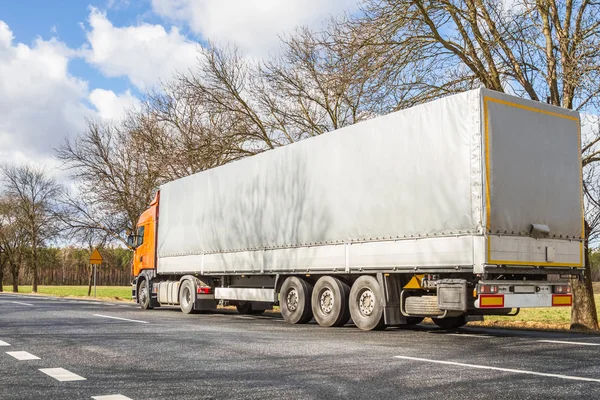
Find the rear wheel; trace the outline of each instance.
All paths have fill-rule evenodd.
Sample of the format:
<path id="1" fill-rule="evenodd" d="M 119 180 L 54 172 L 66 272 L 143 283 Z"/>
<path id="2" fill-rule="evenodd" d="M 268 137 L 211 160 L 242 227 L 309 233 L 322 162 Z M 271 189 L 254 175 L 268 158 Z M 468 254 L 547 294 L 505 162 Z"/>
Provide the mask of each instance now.
<path id="1" fill-rule="evenodd" d="M 455 329 L 459 328 L 463 326 L 467 323 L 466 316 L 463 316 L 443 318 L 433 318 L 434 323 L 441 328 L 446 329 Z"/>
<path id="2" fill-rule="evenodd" d="M 356 326 L 363 330 L 377 330 L 385 328 L 383 312 L 383 292 L 377 280 L 373 276 L 363 275 L 356 280 L 352 286 L 349 298 L 350 311 L 352 319 Z"/>
<path id="3" fill-rule="evenodd" d="M 194 313 L 195 293 L 195 288 L 193 283 L 188 280 L 184 280 L 181 286 L 180 293 L 180 307 L 182 312 L 186 314 Z"/>
<path id="4" fill-rule="evenodd" d="M 315 284 L 312 294 L 311 307 L 315 319 L 321 326 L 330 327 L 344 326 L 350 318 L 350 313 L 348 301 L 350 291 L 350 287 L 345 283 L 335 277 L 327 276 L 323 276 Z"/>
<path id="5" fill-rule="evenodd" d="M 138 302 L 143 310 L 151 309 L 153 308 L 150 303 L 150 295 L 149 290 L 148 283 L 146 279 L 143 279 L 140 284 L 138 290 Z"/>
<path id="6" fill-rule="evenodd" d="M 301 324 L 308 323 L 313 317 L 310 303 L 313 287 L 309 282 L 297 277 L 288 277 L 284 282 L 280 291 L 280 307 L 281 313 L 285 321 L 292 324 Z"/>

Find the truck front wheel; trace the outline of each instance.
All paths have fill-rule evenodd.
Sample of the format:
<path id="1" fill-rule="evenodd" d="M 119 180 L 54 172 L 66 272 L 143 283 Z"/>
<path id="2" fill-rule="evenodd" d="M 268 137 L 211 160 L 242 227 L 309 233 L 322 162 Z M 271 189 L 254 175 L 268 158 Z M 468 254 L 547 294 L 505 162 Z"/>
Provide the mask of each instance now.
<path id="1" fill-rule="evenodd" d="M 356 280 L 352 286 L 349 299 L 351 317 L 356 326 L 362 330 L 379 330 L 385 328 L 383 312 L 383 292 L 378 282 L 374 277 L 367 275 L 363 275 Z"/>
<path id="2" fill-rule="evenodd" d="M 311 308 L 311 298 L 313 287 L 310 283 L 297 277 L 288 277 L 284 282 L 280 291 L 280 307 L 281 313 L 285 321 L 292 324 L 304 324 L 309 322 L 313 316 Z"/>
<path id="3" fill-rule="evenodd" d="M 138 302 L 143 310 L 151 309 L 153 308 L 150 303 L 150 295 L 148 281 L 144 278 L 139 285 L 138 294 Z"/>
<path id="4" fill-rule="evenodd" d="M 323 276 L 315 284 L 312 294 L 312 311 L 315 319 L 321 326 L 330 327 L 336 327 L 345 325 L 350 318 L 350 314 L 348 302 L 350 287 L 345 283 L 334 277 L 328 276 Z"/>

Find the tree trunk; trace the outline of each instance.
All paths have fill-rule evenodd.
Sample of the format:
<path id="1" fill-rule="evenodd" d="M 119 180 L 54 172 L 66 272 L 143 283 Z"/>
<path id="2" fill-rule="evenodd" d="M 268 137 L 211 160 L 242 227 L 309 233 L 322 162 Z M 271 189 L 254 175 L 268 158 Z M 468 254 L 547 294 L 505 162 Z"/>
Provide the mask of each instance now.
<path id="1" fill-rule="evenodd" d="M 11 262 L 10 267 L 11 267 L 12 279 L 13 292 L 17 293 L 18 291 L 18 266 Z"/>
<path id="2" fill-rule="evenodd" d="M 38 280 L 37 259 L 37 244 L 34 238 L 34 240 L 32 244 L 32 262 L 33 278 L 32 289 L 32 293 L 37 293 L 38 291 Z"/>
<path id="3" fill-rule="evenodd" d="M 0 260 L 0 292 L 3 292 L 3 285 L 4 269 L 6 262 L 5 260 Z"/>
<path id="4" fill-rule="evenodd" d="M 573 292 L 573 302 L 571 314 L 571 329 L 595 330 L 599 329 L 595 302 L 593 290 L 589 252 L 588 243 L 588 239 L 590 230 L 586 220 L 585 226 L 586 232 L 586 238 L 584 244 L 584 252 L 585 261 L 584 280 L 572 279 L 571 284 Z"/>

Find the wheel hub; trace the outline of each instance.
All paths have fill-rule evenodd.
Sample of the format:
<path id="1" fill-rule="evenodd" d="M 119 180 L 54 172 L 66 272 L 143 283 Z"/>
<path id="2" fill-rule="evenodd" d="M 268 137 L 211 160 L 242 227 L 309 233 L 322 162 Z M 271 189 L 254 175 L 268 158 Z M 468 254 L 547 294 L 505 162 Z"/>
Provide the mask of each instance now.
<path id="1" fill-rule="evenodd" d="M 325 314 L 329 314 L 332 311 L 334 303 L 334 299 L 332 291 L 328 288 L 321 293 L 320 300 L 320 305 L 321 309 Z"/>
<path id="2" fill-rule="evenodd" d="M 289 310 L 293 312 L 298 308 L 298 294 L 295 288 L 292 288 L 288 293 L 286 297 L 286 305 L 288 309 Z"/>
<path id="3" fill-rule="evenodd" d="M 182 300 L 184 308 L 187 308 L 191 302 L 191 293 L 189 289 L 190 288 L 185 288 L 184 291 L 182 298 Z"/>
<path id="4" fill-rule="evenodd" d="M 368 317 L 373 313 L 375 302 L 375 297 L 373 293 L 370 289 L 366 289 L 368 290 L 363 291 L 359 299 L 359 307 L 361 314 Z"/>

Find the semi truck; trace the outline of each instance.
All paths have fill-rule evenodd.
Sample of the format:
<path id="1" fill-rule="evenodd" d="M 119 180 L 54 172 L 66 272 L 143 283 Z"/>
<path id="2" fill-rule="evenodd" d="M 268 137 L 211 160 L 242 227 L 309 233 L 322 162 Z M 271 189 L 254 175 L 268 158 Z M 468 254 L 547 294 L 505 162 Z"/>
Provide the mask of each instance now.
<path id="1" fill-rule="evenodd" d="M 285 322 L 304 325 L 313 319 L 323 327 L 339 327 L 352 321 L 361 330 L 373 330 L 395 325 L 414 325 L 429 317 L 441 328 L 454 329 L 486 315 L 514 315 L 523 307 L 569 307 L 572 302 L 569 279 L 583 276 L 584 231 L 579 116 L 577 112 L 485 89 L 475 89 L 381 116 L 163 184 L 130 238 L 134 250 L 132 294 L 143 310 L 166 305 L 178 305 L 184 313 L 211 311 L 221 304 L 235 306 L 241 314 L 259 314 L 278 305 Z"/>

